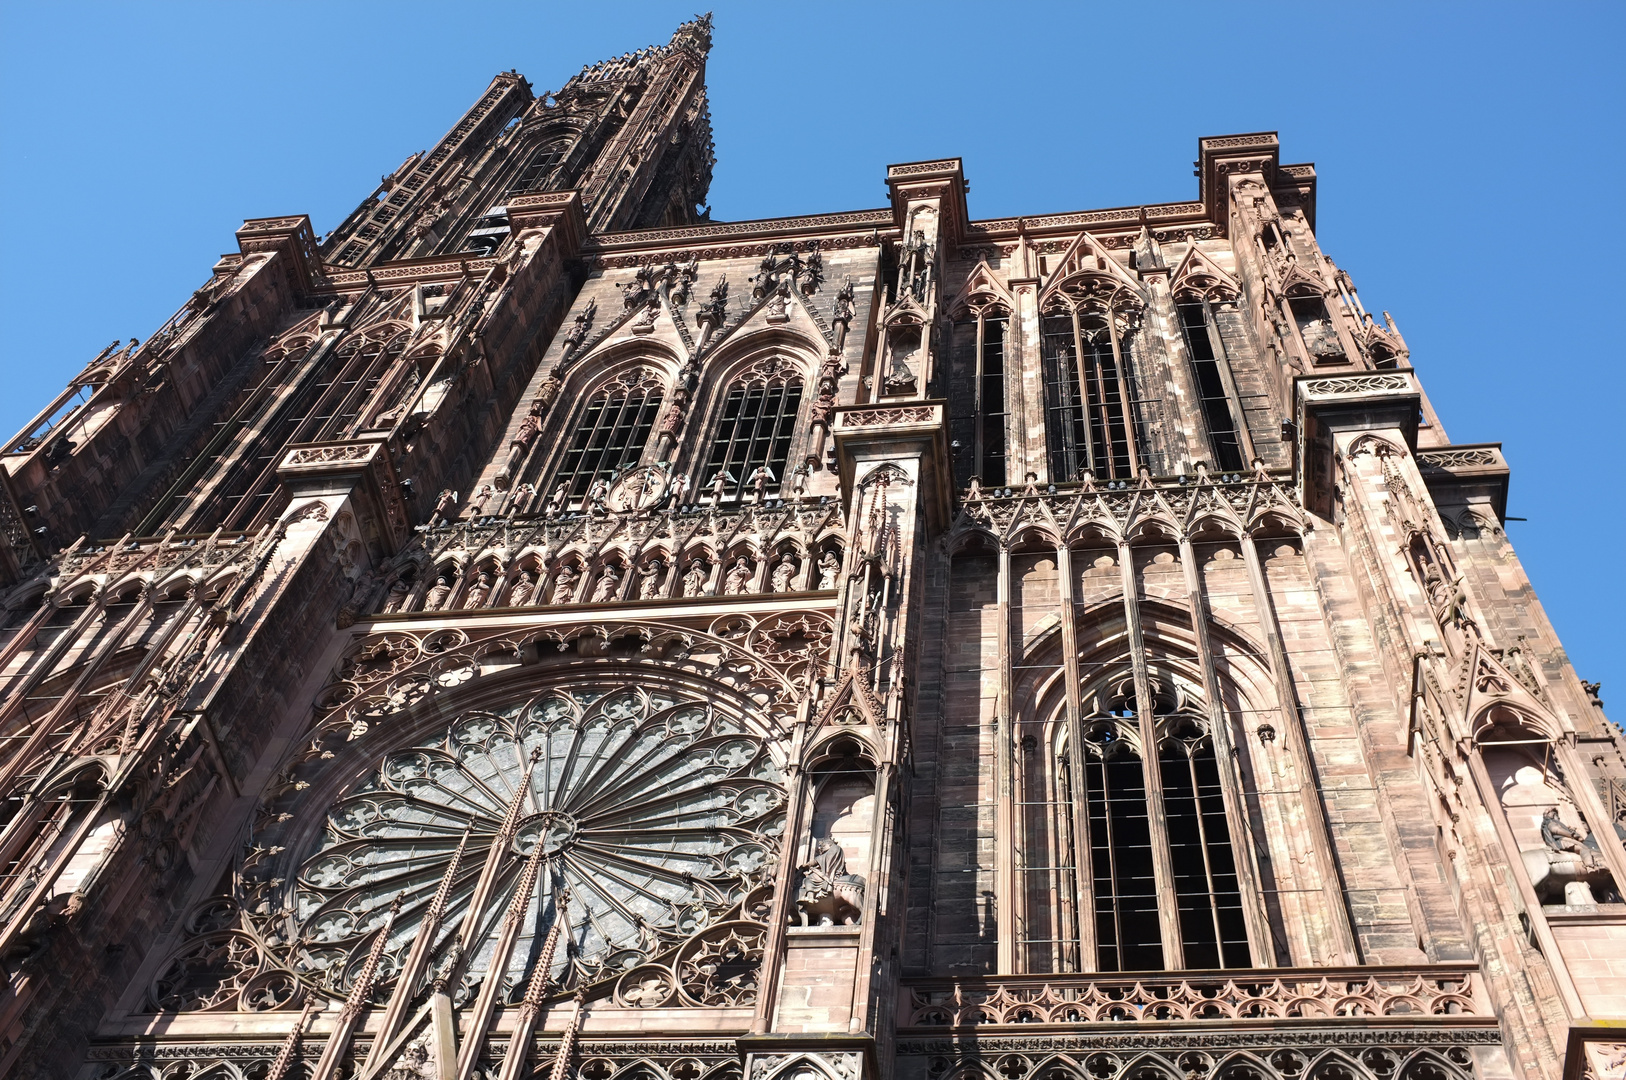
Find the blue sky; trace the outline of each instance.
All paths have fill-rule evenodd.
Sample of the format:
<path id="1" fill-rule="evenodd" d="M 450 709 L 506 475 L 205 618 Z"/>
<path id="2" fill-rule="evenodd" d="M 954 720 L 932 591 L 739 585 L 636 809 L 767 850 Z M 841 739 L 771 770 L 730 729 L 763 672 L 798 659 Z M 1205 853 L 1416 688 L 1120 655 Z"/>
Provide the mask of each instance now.
<path id="1" fill-rule="evenodd" d="M 1601 680 L 1616 717 L 1626 716 L 1626 548 L 1618 438 L 1626 396 L 1617 247 L 1626 233 L 1622 118 L 1626 113 L 1626 6 L 1619 3 L 1475 4 L 719 4 L 709 76 L 718 160 L 710 203 L 721 221 L 883 205 L 886 164 L 950 154 L 965 158 L 974 218 L 1195 198 L 1196 141 L 1201 135 L 1278 130 L 1286 161 L 1314 161 L 1320 174 L 1318 226 L 1323 247 L 1351 274 L 1369 310 L 1393 312 L 1453 442 L 1502 441 L 1513 470 L 1509 532 L 1582 677 Z M 664 3 L 0 3 L 0 432 L 13 431 L 113 338 L 146 337 L 200 284 L 244 217 L 309 212 L 319 233 L 336 225 L 386 172 L 445 132 L 497 71 L 517 67 L 539 91 L 559 86 L 585 63 L 666 40 L 694 6 Z"/>

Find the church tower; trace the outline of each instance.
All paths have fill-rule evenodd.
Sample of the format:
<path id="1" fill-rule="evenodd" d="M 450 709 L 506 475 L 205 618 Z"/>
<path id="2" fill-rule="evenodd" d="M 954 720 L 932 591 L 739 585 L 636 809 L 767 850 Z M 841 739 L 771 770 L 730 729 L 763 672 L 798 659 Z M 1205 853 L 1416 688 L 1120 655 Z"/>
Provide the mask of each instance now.
<path id="1" fill-rule="evenodd" d="M 501 73 L 446 137 L 396 170 L 325 238 L 302 216 L 248 219 L 200 289 L 146 341 L 104 349 L 0 455 L 0 1076 L 104 1080 L 1616 1080 L 1626 1059 L 1626 757 L 1598 693 L 1573 670 L 1502 529 L 1510 471 L 1498 445 L 1450 442 L 1394 318 L 1376 318 L 1316 238 L 1316 169 L 1282 162 L 1274 133 L 1202 138 L 1194 201 L 1014 218 L 972 219 L 959 158 L 891 165 L 887 206 L 738 223 L 712 222 L 704 207 L 712 160 L 704 71 L 712 24 L 702 16 L 661 45 L 592 66 L 540 98 L 517 72 Z"/>

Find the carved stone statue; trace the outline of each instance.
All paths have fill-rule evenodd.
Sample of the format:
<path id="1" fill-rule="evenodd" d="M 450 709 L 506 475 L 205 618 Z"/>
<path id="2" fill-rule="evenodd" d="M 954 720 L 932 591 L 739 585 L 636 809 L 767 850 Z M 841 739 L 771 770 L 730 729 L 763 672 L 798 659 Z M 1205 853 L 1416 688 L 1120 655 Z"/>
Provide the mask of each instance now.
<path id="1" fill-rule="evenodd" d="M 405 576 L 399 576 L 390 584 L 383 609 L 387 613 L 394 613 L 402 610 L 413 585 Z"/>
<path id="2" fill-rule="evenodd" d="M 743 594 L 747 591 L 753 574 L 753 570 L 747 557 L 741 556 L 727 574 L 723 590 L 725 595 L 738 595 Z"/>
<path id="3" fill-rule="evenodd" d="M 784 593 L 790 591 L 791 583 L 797 569 L 797 562 L 788 554 L 782 557 L 772 573 L 772 591 L 776 593 Z"/>
<path id="4" fill-rule="evenodd" d="M 842 848 L 833 838 L 825 837 L 816 841 L 812 859 L 798 867 L 801 874 L 797 905 L 802 925 L 854 925 L 860 920 L 866 880 L 861 876 L 848 873 Z"/>
<path id="5" fill-rule="evenodd" d="M 525 606 L 530 600 L 535 590 L 537 579 L 536 573 L 529 570 L 521 572 L 512 589 L 506 606 L 517 607 Z"/>
<path id="6" fill-rule="evenodd" d="M 563 482 L 559 482 L 549 497 L 545 512 L 547 517 L 555 517 L 564 512 L 568 502 L 568 485 Z"/>
<path id="7" fill-rule="evenodd" d="M 566 604 L 574 602 L 576 584 L 580 575 L 572 566 L 566 565 L 559 568 L 554 580 L 550 601 L 554 604 Z"/>
<path id="8" fill-rule="evenodd" d="M 604 516 L 608 513 L 607 502 L 609 491 L 609 484 L 604 478 L 600 477 L 593 482 L 587 491 L 586 501 L 591 510 L 595 515 Z"/>
<path id="9" fill-rule="evenodd" d="M 614 563 L 606 563 L 598 579 L 592 599 L 596 603 L 608 602 L 616 599 L 616 594 L 621 578 Z"/>
<path id="10" fill-rule="evenodd" d="M 682 595 L 686 598 L 698 597 L 702 595 L 709 575 L 709 566 L 704 560 L 694 559 L 688 566 L 682 580 Z"/>
<path id="11" fill-rule="evenodd" d="M 749 476 L 747 481 L 752 491 L 753 501 L 759 505 L 764 501 L 766 485 L 776 482 L 776 478 L 768 466 L 764 464 L 757 467 Z"/>
<path id="12" fill-rule="evenodd" d="M 484 606 L 485 602 L 490 595 L 493 582 L 490 572 L 482 570 L 478 575 L 475 581 L 471 586 L 462 606 L 466 609 L 476 609 Z"/>
<path id="13" fill-rule="evenodd" d="M 713 498 L 713 506 L 720 506 L 722 501 L 727 495 L 729 487 L 736 484 L 732 474 L 725 470 L 720 469 L 711 481 L 709 488 Z"/>
<path id="14" fill-rule="evenodd" d="M 841 565 L 834 552 L 826 551 L 821 558 L 819 564 L 819 589 L 823 590 L 836 588 Z"/>
<path id="15" fill-rule="evenodd" d="M 639 576 L 638 599 L 643 600 L 657 599 L 661 580 L 665 567 L 659 560 L 649 560 L 638 572 Z"/>
<path id="16" fill-rule="evenodd" d="M 809 462 L 804 461 L 795 468 L 792 473 L 792 490 L 793 498 L 800 503 L 806 496 L 806 491 L 810 476 L 811 466 Z"/>
<path id="17" fill-rule="evenodd" d="M 423 605 L 423 611 L 438 611 L 444 607 L 454 588 L 455 579 L 449 571 L 440 575 L 435 584 L 428 592 Z"/>
<path id="18" fill-rule="evenodd" d="M 438 523 L 444 523 L 459 498 L 458 492 L 448 488 L 440 492 L 431 515 L 431 522 Z"/>

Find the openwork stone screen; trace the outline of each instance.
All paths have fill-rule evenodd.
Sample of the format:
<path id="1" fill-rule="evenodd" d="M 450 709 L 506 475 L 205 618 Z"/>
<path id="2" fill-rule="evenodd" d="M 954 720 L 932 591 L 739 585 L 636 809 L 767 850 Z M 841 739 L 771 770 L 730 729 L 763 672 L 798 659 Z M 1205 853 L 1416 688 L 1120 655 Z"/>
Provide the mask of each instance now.
<path id="1" fill-rule="evenodd" d="M 526 787 L 507 869 L 479 920 L 499 920 L 527 856 L 541 843 L 544 867 L 506 973 L 509 987 L 521 987 L 555 914 L 560 890 L 568 890 L 568 948 L 557 952 L 551 982 L 561 988 L 590 985 L 621 974 L 738 911 L 748 892 L 776 862 L 784 802 L 781 773 L 759 738 L 709 705 L 671 692 L 621 685 L 553 689 L 507 709 L 464 713 L 430 739 L 390 752 L 379 768 L 333 803 L 320 836 L 301 861 L 284 930 L 290 966 L 307 980 L 343 991 L 362 965 L 393 899 L 403 899 L 383 961 L 392 970 L 402 962 L 465 831 L 470 835 L 435 949 L 444 953 L 463 925 L 481 868 L 517 793 Z M 485 976 L 492 941 L 472 958 L 464 990 Z"/>

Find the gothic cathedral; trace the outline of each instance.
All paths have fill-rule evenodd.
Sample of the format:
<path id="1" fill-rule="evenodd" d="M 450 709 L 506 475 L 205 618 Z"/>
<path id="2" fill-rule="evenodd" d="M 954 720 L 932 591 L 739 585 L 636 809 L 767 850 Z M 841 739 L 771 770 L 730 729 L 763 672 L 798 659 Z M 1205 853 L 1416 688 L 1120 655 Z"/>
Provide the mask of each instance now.
<path id="1" fill-rule="evenodd" d="M 1573 671 L 1502 529 L 1509 472 L 1498 445 L 1449 442 L 1391 317 L 1375 319 L 1315 238 L 1316 170 L 1280 161 L 1273 133 L 1202 138 L 1194 201 L 1020 218 L 972 219 L 959 158 L 891 165 L 883 208 L 732 223 L 710 221 L 709 16 L 681 26 L 668 43 L 593 65 L 547 95 L 504 72 L 430 151 L 410 156 L 325 237 L 303 216 L 247 220 L 206 281 L 152 337 L 106 348 L 0 454 L 0 1073 L 31 1080 L 1615 1080 L 1626 1070 L 1626 758 L 1594 686 Z"/>

